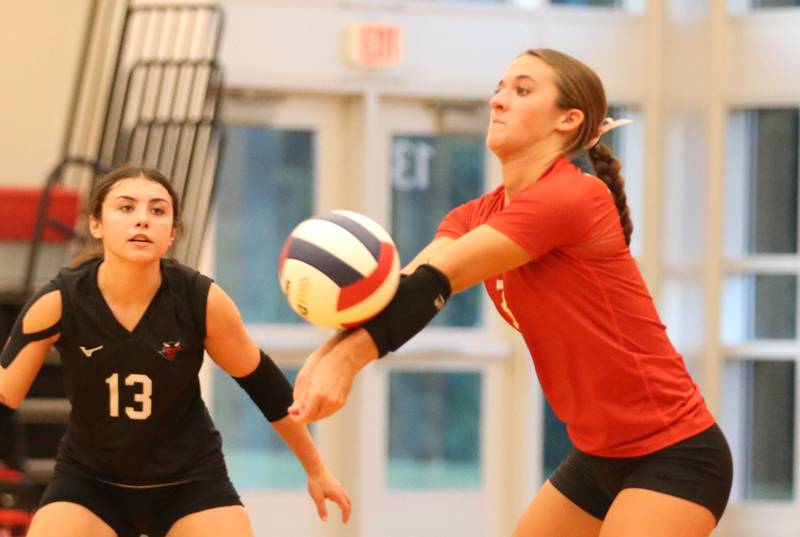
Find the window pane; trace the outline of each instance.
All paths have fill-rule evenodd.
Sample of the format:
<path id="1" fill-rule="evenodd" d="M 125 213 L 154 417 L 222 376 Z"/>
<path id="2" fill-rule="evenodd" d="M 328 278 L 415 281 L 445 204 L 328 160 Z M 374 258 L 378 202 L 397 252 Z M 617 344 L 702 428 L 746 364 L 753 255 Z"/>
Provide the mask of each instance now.
<path id="1" fill-rule="evenodd" d="M 549 403 L 545 399 L 544 404 L 544 415 L 545 439 L 543 457 L 543 472 L 542 474 L 545 479 L 549 478 L 574 447 L 570 440 L 567 433 L 566 425 L 558 419 Z"/>
<path id="2" fill-rule="evenodd" d="M 435 3 L 467 4 L 502 4 L 507 3 L 511 0 L 405 0 L 408 1 L 423 1 Z"/>
<path id="3" fill-rule="evenodd" d="M 756 8 L 784 7 L 796 7 L 800 6 L 800 0 L 753 0 L 753 7 Z"/>
<path id="4" fill-rule="evenodd" d="M 246 322 L 253 323 L 298 323 L 303 320 L 288 306 L 278 284 L 277 266 L 283 241 L 298 223 L 312 214 L 313 206 L 314 133 L 310 131 L 281 130 L 264 126 L 228 125 L 216 202 L 217 212 L 215 251 L 216 279 L 237 304 Z"/>
<path id="5" fill-rule="evenodd" d="M 791 361 L 776 361 L 756 360 L 728 363 L 725 371 L 724 396 L 727 402 L 723 407 L 728 415 L 724 416 L 726 428 L 734 453 L 738 488 L 736 492 L 747 499 L 762 500 L 792 500 L 793 494 L 795 420 L 795 363 Z"/>
<path id="6" fill-rule="evenodd" d="M 621 0 L 550 0 L 551 5 L 564 5 L 587 6 L 616 7 L 621 7 Z"/>
<path id="7" fill-rule="evenodd" d="M 247 394 L 233 379 L 219 368 L 215 368 L 213 375 L 214 405 L 214 421 L 223 438 L 223 450 L 231 479 L 239 490 L 291 489 L 303 489 L 306 483 L 306 474 L 293 453 L 285 444 Z M 299 368 L 283 368 L 283 372 L 293 385 Z"/>
<path id="8" fill-rule="evenodd" d="M 439 373 L 394 371 L 390 374 L 388 485 L 389 489 L 480 489 L 481 374 L 477 372 Z"/>
<path id="9" fill-rule="evenodd" d="M 729 120 L 729 131 L 731 142 L 728 148 L 728 169 L 726 173 L 726 204 L 725 217 L 726 251 L 727 255 L 797 253 L 798 201 L 798 121 L 800 114 L 797 109 L 760 109 L 732 113 Z"/>
<path id="10" fill-rule="evenodd" d="M 390 167 L 392 190 L 392 235 L 397 245 L 403 263 L 410 262 L 418 252 L 431 241 L 441 219 L 452 209 L 482 194 L 484 182 L 484 140 L 482 135 L 438 135 L 434 136 L 395 136 L 392 141 Z M 433 326 L 476 326 L 481 320 L 481 290 L 479 285 L 453 296 L 443 310 L 433 321 Z"/>
<path id="11" fill-rule="evenodd" d="M 726 278 L 723 285 L 722 324 L 722 341 L 729 344 L 754 339 L 790 339 L 795 337 L 796 325 L 797 277 L 792 275 L 740 275 Z"/>

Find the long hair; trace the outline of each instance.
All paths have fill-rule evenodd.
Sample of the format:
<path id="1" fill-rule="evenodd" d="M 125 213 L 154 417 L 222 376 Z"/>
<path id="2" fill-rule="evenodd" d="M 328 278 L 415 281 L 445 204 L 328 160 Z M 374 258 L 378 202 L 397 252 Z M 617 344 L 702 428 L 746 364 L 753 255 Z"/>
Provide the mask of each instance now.
<path id="1" fill-rule="evenodd" d="M 128 165 L 124 165 L 111 170 L 96 183 L 92 191 L 87 208 L 87 219 L 93 218 L 99 221 L 102 217 L 102 206 L 110 190 L 121 180 L 141 177 L 160 184 L 166 189 L 170 196 L 173 208 L 173 228 L 176 232 L 176 240 L 182 230 L 181 210 L 179 198 L 169 179 L 156 169 Z M 88 235 L 85 243 L 69 265 L 75 267 L 93 259 L 103 256 L 103 246 L 101 241 Z"/>
<path id="2" fill-rule="evenodd" d="M 578 60 L 566 54 L 550 49 L 532 49 L 523 53 L 539 58 L 552 67 L 556 74 L 556 84 L 559 94 L 556 106 L 565 110 L 575 108 L 583 112 L 584 120 L 574 137 L 564 151 L 567 155 L 575 153 L 585 148 L 593 140 L 607 113 L 607 104 L 605 92 L 601 81 L 593 70 Z M 630 244 L 633 227 L 624 186 L 624 178 L 620 175 L 621 164 L 609 147 L 602 143 L 598 143 L 588 149 L 588 155 L 596 176 L 606 184 L 613 195 L 623 231 L 626 244 Z"/>

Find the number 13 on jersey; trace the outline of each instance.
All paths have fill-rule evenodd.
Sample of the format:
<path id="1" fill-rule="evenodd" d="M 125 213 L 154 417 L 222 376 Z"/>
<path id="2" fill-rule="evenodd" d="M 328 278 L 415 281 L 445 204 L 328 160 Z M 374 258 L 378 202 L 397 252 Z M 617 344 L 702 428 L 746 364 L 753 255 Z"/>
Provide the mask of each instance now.
<path id="1" fill-rule="evenodd" d="M 147 375 L 141 374 L 129 374 L 124 381 L 125 386 L 135 386 L 134 400 L 141 407 L 126 406 L 124 409 L 128 418 L 135 420 L 144 420 L 150 417 L 152 410 L 152 381 Z M 119 417 L 120 413 L 119 394 L 119 373 L 114 373 L 105 380 L 109 390 L 109 412 L 111 417 Z"/>

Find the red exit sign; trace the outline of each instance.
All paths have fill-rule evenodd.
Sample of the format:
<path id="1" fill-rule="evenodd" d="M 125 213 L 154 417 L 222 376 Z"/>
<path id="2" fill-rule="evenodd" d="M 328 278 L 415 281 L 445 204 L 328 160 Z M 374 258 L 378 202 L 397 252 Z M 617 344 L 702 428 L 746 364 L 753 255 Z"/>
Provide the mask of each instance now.
<path id="1" fill-rule="evenodd" d="M 351 64 L 362 67 L 379 68 L 393 67 L 401 62 L 401 31 L 399 25 L 378 23 L 361 23 L 348 26 L 345 31 L 345 57 Z"/>

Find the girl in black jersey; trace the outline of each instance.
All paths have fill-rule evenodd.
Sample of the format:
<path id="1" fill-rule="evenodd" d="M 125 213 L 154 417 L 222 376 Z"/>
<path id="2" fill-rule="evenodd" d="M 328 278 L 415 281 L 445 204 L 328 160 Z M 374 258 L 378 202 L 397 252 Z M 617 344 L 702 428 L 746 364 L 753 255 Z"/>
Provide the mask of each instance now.
<path id="1" fill-rule="evenodd" d="M 200 397 L 198 374 L 205 351 L 245 389 L 302 464 L 308 475 L 308 489 L 322 519 L 327 519 L 325 498 L 338 503 L 345 523 L 350 514 L 350 500 L 344 488 L 325 467 L 305 427 L 286 417 L 292 398 L 292 387 L 272 361 L 248 336 L 236 306 L 220 287 L 198 272 L 165 258 L 181 225 L 178 199 L 168 180 L 155 170 L 127 166 L 111 172 L 98 183 L 89 206 L 89 230 L 103 249 L 74 268 L 63 270 L 24 307 L 0 356 L 0 420 L 24 399 L 51 346 L 60 350 L 72 409 L 69 426 L 58 451 L 55 476 L 44 494 L 29 531 L 29 537 L 105 536 L 134 537 L 221 535 L 253 536 L 249 519 L 227 475 L 219 436 Z"/>

